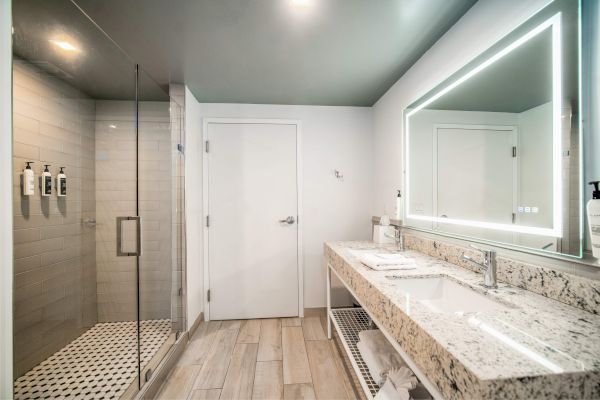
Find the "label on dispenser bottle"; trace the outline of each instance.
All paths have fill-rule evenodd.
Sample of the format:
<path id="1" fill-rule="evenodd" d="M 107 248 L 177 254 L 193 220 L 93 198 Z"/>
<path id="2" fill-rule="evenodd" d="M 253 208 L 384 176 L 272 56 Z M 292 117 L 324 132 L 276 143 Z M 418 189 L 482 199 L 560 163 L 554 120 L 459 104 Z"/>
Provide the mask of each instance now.
<path id="1" fill-rule="evenodd" d="M 52 184 L 51 176 L 44 176 L 44 183 L 43 181 L 44 187 L 44 193 L 48 195 L 51 194 L 51 190 Z"/>
<path id="2" fill-rule="evenodd" d="M 60 179 L 60 185 L 59 189 L 60 193 L 62 196 L 66 196 L 66 179 Z"/>

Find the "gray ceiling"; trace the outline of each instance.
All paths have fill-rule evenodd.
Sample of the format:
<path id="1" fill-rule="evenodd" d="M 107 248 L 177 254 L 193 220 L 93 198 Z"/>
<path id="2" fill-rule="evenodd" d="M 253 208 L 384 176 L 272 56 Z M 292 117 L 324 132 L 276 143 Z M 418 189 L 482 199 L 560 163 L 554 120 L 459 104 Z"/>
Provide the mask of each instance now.
<path id="1" fill-rule="evenodd" d="M 313 7 L 298 10 L 290 5 L 291 0 L 74 0 L 88 15 L 161 85 L 171 82 L 185 82 L 200 101 L 254 103 L 372 106 L 402 74 L 474 4 L 475 0 L 313 0 Z"/>
<path id="2" fill-rule="evenodd" d="M 38 70 L 56 77 L 74 86 L 93 98 L 100 99 L 132 100 L 136 98 L 135 62 L 130 58 L 96 26 L 73 4 L 68 0 L 19 0 L 13 2 L 13 49 L 17 62 L 25 62 L 35 65 Z M 168 93 L 146 74 L 141 73 L 139 81 L 139 100 L 169 101 Z M 80 53 L 72 54 L 57 49 L 49 40 L 64 37 L 79 49 Z"/>
<path id="3" fill-rule="evenodd" d="M 552 38 L 550 28 L 505 56 L 429 105 L 426 109 L 477 111 L 520 113 L 545 103 L 552 101 Z"/>

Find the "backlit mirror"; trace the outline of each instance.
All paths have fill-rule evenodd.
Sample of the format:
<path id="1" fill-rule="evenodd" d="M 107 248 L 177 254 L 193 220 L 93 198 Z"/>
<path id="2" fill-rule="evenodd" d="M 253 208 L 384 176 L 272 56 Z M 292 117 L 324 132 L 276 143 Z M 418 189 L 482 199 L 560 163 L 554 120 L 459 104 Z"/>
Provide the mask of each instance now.
<path id="1" fill-rule="evenodd" d="M 577 1 L 565 0 L 552 3 L 433 90 L 405 109 L 405 224 L 412 227 L 546 251 L 581 256 L 582 220 L 579 103 L 579 5 Z"/>

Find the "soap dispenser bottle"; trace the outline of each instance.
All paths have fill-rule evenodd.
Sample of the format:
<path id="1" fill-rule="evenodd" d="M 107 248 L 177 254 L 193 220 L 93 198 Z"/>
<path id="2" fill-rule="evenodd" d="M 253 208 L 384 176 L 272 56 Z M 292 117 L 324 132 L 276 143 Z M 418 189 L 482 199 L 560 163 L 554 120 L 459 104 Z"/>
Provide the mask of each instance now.
<path id="1" fill-rule="evenodd" d="M 48 168 L 50 166 L 45 164 L 45 168 L 42 174 L 41 179 L 41 195 L 45 197 L 47 197 L 51 195 L 52 182 L 52 177 L 50 172 Z"/>
<path id="2" fill-rule="evenodd" d="M 22 186 L 24 196 L 31 196 L 34 194 L 35 182 L 35 175 L 30 165 L 34 162 L 26 162 L 27 166 L 23 171 L 23 188 Z"/>
<path id="3" fill-rule="evenodd" d="M 56 179 L 57 185 L 57 196 L 60 197 L 65 197 L 67 192 L 66 185 L 66 176 L 64 172 L 63 171 L 65 167 L 60 167 L 60 170 L 58 174 Z"/>
<path id="4" fill-rule="evenodd" d="M 598 259 L 600 259 L 600 191 L 599 187 L 600 181 L 593 181 L 588 183 L 594 186 L 592 194 L 592 199 L 587 202 L 587 214 L 590 233 L 590 238 L 593 256 Z"/>
<path id="5" fill-rule="evenodd" d="M 395 211 L 395 218 L 400 221 L 403 217 L 403 202 L 401 190 L 397 190 L 396 202 Z"/>

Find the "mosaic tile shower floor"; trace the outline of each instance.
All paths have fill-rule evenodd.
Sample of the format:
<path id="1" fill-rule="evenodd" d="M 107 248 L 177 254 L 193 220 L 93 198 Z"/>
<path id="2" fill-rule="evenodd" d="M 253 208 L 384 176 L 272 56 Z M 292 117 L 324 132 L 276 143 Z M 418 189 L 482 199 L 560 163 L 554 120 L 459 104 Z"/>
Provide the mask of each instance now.
<path id="1" fill-rule="evenodd" d="M 135 322 L 117 322 L 115 323 L 98 323 L 72 342 L 35 367 L 15 381 L 14 400 L 53 399 L 118 399 L 123 395 L 137 376 L 137 330 Z M 171 333 L 171 323 L 169 319 L 142 321 L 140 325 L 141 346 L 141 360 L 142 368 L 149 362 Z"/>

